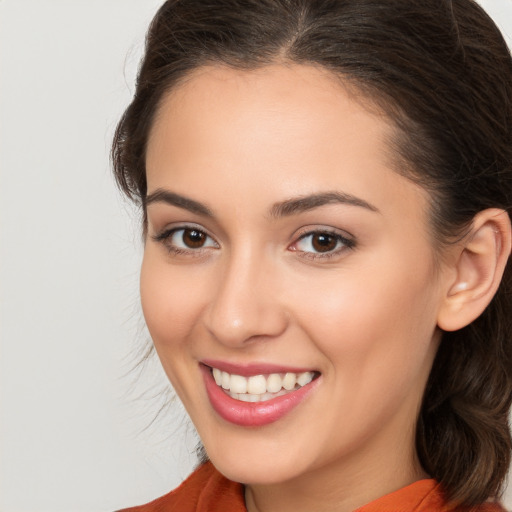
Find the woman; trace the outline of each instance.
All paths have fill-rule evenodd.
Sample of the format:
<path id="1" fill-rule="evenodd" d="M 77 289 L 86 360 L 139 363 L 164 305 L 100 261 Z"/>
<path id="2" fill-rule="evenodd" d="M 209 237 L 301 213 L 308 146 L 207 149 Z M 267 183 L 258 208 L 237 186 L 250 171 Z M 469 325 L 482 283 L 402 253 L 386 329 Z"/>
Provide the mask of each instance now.
<path id="1" fill-rule="evenodd" d="M 500 32 L 481 8 L 471 0 L 250 0 L 170 0 L 163 5 L 150 26 L 134 99 L 119 124 L 112 151 L 116 177 L 122 190 L 142 206 L 145 250 L 141 276 L 141 296 L 145 318 L 163 367 L 198 431 L 208 458 L 178 490 L 136 510 L 375 511 L 502 510 L 497 501 L 510 462 L 511 440 L 507 421 L 512 397 L 511 275 L 512 123 L 512 60 Z"/>

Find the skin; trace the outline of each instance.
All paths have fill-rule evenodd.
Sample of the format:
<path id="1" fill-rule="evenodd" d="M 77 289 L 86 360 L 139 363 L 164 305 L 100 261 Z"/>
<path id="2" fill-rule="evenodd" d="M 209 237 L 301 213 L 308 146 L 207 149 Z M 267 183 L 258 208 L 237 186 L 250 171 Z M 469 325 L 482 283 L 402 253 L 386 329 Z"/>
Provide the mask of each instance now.
<path id="1" fill-rule="evenodd" d="M 252 72 L 220 67 L 201 68 L 165 97 L 150 135 L 147 153 L 148 195 L 163 189 L 203 204 L 211 216 L 156 199 L 147 206 L 148 228 L 141 277 L 141 295 L 145 318 L 164 369 L 194 423 L 214 465 L 228 478 L 245 483 L 248 511 L 351 510 L 424 477 L 414 449 L 415 424 L 423 392 L 441 335 L 436 321 L 453 274 L 437 265 L 428 220 L 428 196 L 422 189 L 394 171 L 386 141 L 393 132 L 389 120 L 369 110 L 327 72 L 314 67 L 274 65 Z M 254 429 L 230 424 L 215 413 L 208 399 L 198 365 L 205 358 L 244 364 L 258 362 L 310 368 L 321 373 L 315 390 L 297 407 L 275 423 Z M 370 206 L 335 202 L 282 216 L 275 215 L 275 204 L 294 198 L 333 191 L 354 196 Z M 353 242 L 353 248 L 339 243 L 327 256 L 316 253 L 304 234 L 314 231 L 337 233 Z M 182 232 L 156 240 L 167 229 L 193 226 L 209 235 L 203 248 L 183 248 Z"/>

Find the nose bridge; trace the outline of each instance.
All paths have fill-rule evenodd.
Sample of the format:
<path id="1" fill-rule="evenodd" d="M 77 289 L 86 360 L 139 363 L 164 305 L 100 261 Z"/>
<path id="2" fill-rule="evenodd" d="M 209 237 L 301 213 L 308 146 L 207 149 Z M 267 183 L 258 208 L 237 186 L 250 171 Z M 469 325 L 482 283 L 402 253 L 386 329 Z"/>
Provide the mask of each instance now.
<path id="1" fill-rule="evenodd" d="M 223 258 L 221 270 L 218 275 L 214 292 L 206 315 L 207 327 L 213 336 L 221 343 L 233 346 L 239 346 L 259 337 L 274 337 L 280 334 L 286 327 L 286 316 L 282 307 L 278 304 L 277 295 L 277 283 L 274 278 L 275 272 L 271 260 L 254 251 L 247 246 L 233 250 Z"/>

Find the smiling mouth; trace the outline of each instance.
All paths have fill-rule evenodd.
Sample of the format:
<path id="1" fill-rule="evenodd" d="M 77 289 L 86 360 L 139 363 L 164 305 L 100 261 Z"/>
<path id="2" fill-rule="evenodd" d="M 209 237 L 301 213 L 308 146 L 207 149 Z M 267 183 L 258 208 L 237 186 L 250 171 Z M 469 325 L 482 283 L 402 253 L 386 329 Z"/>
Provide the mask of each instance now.
<path id="1" fill-rule="evenodd" d="M 217 368 L 211 368 L 211 373 L 217 386 L 223 390 L 230 397 L 238 401 L 255 403 L 268 401 L 288 394 L 299 389 L 313 381 L 319 374 L 313 371 L 307 371 L 299 373 L 288 372 L 286 373 L 275 373 L 254 375 L 247 377 L 235 374 L 228 373 Z"/>
<path id="2" fill-rule="evenodd" d="M 228 362 L 207 360 L 201 362 L 200 367 L 209 401 L 214 411 L 223 419 L 238 426 L 247 427 L 262 427 L 278 421 L 311 397 L 321 382 L 321 373 L 305 368 L 285 368 L 271 364 L 257 363 L 246 365 L 235 365 Z"/>

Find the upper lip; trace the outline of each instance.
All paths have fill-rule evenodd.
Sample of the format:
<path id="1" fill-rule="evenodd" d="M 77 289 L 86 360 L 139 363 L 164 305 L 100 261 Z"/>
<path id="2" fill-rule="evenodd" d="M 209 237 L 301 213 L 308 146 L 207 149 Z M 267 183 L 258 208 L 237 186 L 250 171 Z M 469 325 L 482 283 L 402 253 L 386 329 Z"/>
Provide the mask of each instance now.
<path id="1" fill-rule="evenodd" d="M 230 374 L 238 375 L 248 377 L 256 375 L 278 373 L 301 373 L 311 371 L 316 371 L 311 368 L 285 366 L 280 364 L 257 362 L 243 364 L 217 360 L 205 359 L 200 362 L 206 366 L 224 371 Z"/>

